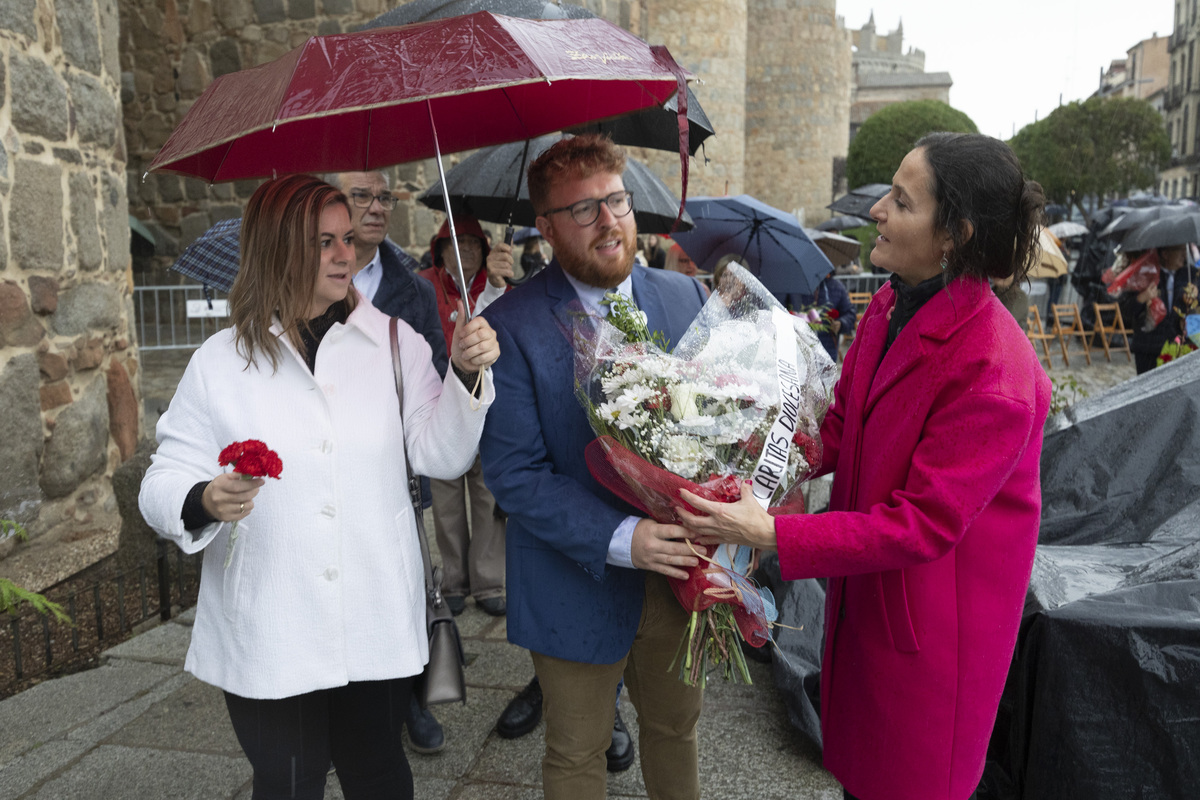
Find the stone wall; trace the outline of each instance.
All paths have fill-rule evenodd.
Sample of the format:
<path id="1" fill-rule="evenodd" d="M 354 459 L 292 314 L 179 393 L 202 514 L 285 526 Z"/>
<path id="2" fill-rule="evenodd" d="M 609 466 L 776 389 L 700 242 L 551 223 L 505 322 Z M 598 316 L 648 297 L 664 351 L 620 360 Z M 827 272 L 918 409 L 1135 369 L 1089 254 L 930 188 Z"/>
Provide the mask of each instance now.
<path id="1" fill-rule="evenodd" d="M 4 0 L 0 5 L 0 409 L 0 517 L 20 521 L 34 540 L 0 563 L 0 572 L 37 588 L 65 577 L 64 564 L 81 565 L 114 549 L 120 522 L 111 488 L 111 474 L 136 448 L 138 434 L 137 351 L 130 337 L 130 251 L 124 171 L 126 154 L 119 101 L 117 13 L 114 0 Z M 0 556 L 9 555 L 16 543 L 11 538 L 0 544 Z M 31 556 L 58 547 L 53 558 Z"/>
<path id="2" fill-rule="evenodd" d="M 849 101 L 852 77 L 850 37 L 835 14 L 835 0 L 750 0 L 747 39 L 755 45 L 747 50 L 745 118 L 745 191 L 776 207 L 794 212 L 809 226 L 828 218 L 827 204 L 835 198 L 834 162 L 847 153 L 849 132 Z"/>

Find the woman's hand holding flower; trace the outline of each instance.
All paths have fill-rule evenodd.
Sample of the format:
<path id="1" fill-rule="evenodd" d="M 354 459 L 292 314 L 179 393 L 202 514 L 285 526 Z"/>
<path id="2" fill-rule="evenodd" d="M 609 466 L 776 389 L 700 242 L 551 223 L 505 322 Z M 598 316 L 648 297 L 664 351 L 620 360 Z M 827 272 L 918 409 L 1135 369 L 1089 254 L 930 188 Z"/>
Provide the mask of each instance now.
<path id="1" fill-rule="evenodd" d="M 458 307 L 450 356 L 455 366 L 463 373 L 474 373 L 487 368 L 499 358 L 500 350 L 495 332 L 486 320 L 478 316 L 466 321 L 464 308 L 460 299 Z"/>
<path id="2" fill-rule="evenodd" d="M 242 520 L 253 511 L 253 500 L 266 481 L 262 478 L 245 478 L 236 472 L 220 474 L 206 486 L 202 496 L 202 504 L 206 511 L 215 519 L 226 522 Z"/>
<path id="3" fill-rule="evenodd" d="M 680 495 L 685 501 L 705 516 L 695 515 L 682 508 L 675 509 L 685 527 L 696 534 L 695 541 L 707 545 L 727 543 L 747 546 L 761 550 L 775 551 L 777 544 L 774 520 L 754 497 L 750 481 L 742 482 L 740 500 L 735 503 L 712 502 L 681 488 Z"/>

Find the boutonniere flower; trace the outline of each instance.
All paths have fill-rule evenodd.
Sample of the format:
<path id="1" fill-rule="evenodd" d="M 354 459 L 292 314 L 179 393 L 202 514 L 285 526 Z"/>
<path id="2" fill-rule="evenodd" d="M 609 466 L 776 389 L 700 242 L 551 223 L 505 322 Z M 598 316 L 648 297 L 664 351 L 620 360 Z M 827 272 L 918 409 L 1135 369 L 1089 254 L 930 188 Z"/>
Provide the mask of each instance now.
<path id="1" fill-rule="evenodd" d="M 219 466 L 231 466 L 234 472 L 244 480 L 249 480 L 258 477 L 279 479 L 282 469 L 282 461 L 276 452 L 268 448 L 264 442 L 252 439 L 239 442 L 233 442 L 222 450 L 218 458 Z M 224 563 L 225 569 L 230 566 L 238 536 L 238 520 L 235 520 L 231 528 L 230 539 Z"/>

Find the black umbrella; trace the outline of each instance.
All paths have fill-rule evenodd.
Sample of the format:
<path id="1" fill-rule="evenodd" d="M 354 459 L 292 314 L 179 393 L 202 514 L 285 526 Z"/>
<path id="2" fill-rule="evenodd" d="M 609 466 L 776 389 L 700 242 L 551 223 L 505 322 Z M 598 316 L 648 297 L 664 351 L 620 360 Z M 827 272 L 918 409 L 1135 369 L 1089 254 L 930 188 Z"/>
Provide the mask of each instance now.
<path id="1" fill-rule="evenodd" d="M 1162 205 L 1131 209 L 1120 216 L 1115 218 L 1099 232 L 1100 237 L 1111 237 L 1115 236 L 1119 239 L 1128 232 L 1146 223 L 1165 217 L 1181 214 L 1195 207 L 1174 204 L 1172 205 Z"/>
<path id="2" fill-rule="evenodd" d="M 511 224 L 534 226 L 536 217 L 522 173 L 521 163 L 525 160 L 525 142 L 516 142 L 480 150 L 445 173 L 448 191 L 455 214 L 466 214 L 485 221 L 508 224 L 511 212 Z M 633 193 L 634 216 L 640 233 L 669 233 L 678 213 L 679 201 L 664 184 L 643 164 L 629 157 L 623 179 L 626 188 Z M 427 207 L 445 212 L 445 205 L 440 182 L 420 193 L 418 200 Z M 562 137 L 550 135 L 531 140 L 528 149 L 528 162 L 532 161 Z M 693 228 L 692 218 L 685 213 L 679 231 Z M 520 178 L 520 196 L 513 204 Z"/>
<path id="3" fill-rule="evenodd" d="M 839 231 L 863 226 L 871 224 L 872 220 L 867 218 L 851 215 L 837 215 L 826 221 L 819 223 L 815 228 L 820 231 Z"/>
<path id="4" fill-rule="evenodd" d="M 827 206 L 827 208 L 837 213 L 851 215 L 865 218 L 870 216 L 870 208 L 891 190 L 891 186 L 887 184 L 874 183 L 858 187 Z"/>
<path id="5" fill-rule="evenodd" d="M 1200 210 L 1192 210 L 1187 213 L 1176 214 L 1147 222 L 1127 234 L 1122 243 L 1121 248 L 1124 252 L 1133 252 L 1154 248 L 1169 247 L 1183 244 L 1200 242 Z"/>

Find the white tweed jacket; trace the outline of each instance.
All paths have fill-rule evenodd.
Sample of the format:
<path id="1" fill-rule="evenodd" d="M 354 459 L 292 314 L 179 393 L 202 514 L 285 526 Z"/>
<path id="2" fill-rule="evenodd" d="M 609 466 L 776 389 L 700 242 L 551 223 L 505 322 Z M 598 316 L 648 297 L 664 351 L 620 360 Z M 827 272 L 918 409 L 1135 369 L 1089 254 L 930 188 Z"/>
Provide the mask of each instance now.
<path id="1" fill-rule="evenodd" d="M 406 487 L 403 436 L 415 473 L 449 479 L 465 473 L 473 461 L 494 389 L 488 372 L 481 406 L 473 409 L 471 398 L 451 369 L 443 384 L 432 365 L 429 345 L 402 320 L 399 324 L 405 403 L 402 421 L 395 393 L 387 317 L 361 298 L 345 324 L 335 324 L 320 344 L 313 374 L 288 342 L 278 372 L 272 374 L 267 360 L 250 369 L 234 349 L 232 329 L 215 334 L 195 353 L 157 430 L 159 446 L 141 486 L 139 505 L 148 524 L 188 553 L 205 550 L 198 607 L 185 669 L 203 681 L 246 698 L 275 699 L 356 682 L 417 675 L 427 660 L 423 574 L 412 506 Z M 240 523 L 232 564 L 224 568 L 231 523 L 211 523 L 195 537 L 182 527 L 181 510 L 190 487 L 219 473 L 218 454 L 230 442 L 259 438 L 280 455 L 283 465 L 281 480 L 268 479 L 255 500 L 253 512 Z"/>

